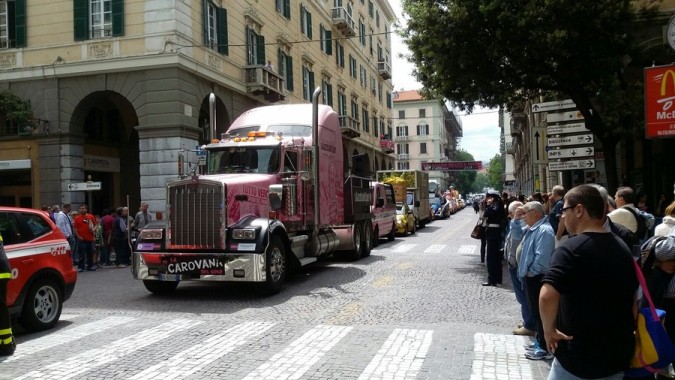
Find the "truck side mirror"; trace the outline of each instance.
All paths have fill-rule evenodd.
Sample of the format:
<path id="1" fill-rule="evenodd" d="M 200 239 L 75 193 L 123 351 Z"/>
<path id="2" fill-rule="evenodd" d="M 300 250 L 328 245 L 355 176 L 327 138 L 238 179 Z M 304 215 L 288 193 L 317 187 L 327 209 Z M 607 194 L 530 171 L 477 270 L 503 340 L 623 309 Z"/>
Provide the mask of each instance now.
<path id="1" fill-rule="evenodd" d="M 378 198 L 377 202 L 376 203 L 376 207 L 379 208 L 383 207 L 384 205 L 384 199 L 382 198 Z"/>
<path id="2" fill-rule="evenodd" d="M 277 210 L 281 209 L 282 205 L 282 201 L 283 187 L 281 184 L 272 184 L 269 188 L 268 197 L 270 205 L 271 210 L 277 211 Z"/>

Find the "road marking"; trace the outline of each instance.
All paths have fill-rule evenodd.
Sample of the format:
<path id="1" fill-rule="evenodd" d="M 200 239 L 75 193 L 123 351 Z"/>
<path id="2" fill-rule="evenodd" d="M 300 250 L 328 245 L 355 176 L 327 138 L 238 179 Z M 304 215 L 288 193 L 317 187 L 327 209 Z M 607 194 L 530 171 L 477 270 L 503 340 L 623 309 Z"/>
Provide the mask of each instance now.
<path id="1" fill-rule="evenodd" d="M 46 350 L 56 346 L 69 343 L 93 334 L 98 333 L 116 326 L 127 324 L 135 319 L 131 317 L 109 317 L 104 319 L 89 323 L 69 329 L 64 329 L 24 343 L 19 344 L 19 348 L 14 355 L 5 359 L 5 362 L 12 362 L 34 354 L 40 351 Z"/>
<path id="2" fill-rule="evenodd" d="M 474 359 L 472 365 L 472 369 L 471 380 L 480 380 L 488 378 L 509 380 L 532 379 L 533 377 L 530 361 L 524 357 L 524 344 L 529 343 L 529 339 L 522 336 L 480 333 L 474 334 Z"/>
<path id="3" fill-rule="evenodd" d="M 418 245 L 416 244 L 400 244 L 393 249 L 392 252 L 397 253 L 403 253 L 407 252 L 411 250 Z"/>
<path id="4" fill-rule="evenodd" d="M 423 363 L 429 348 L 432 342 L 433 331 L 429 330 L 401 329 L 395 329 L 375 355 L 359 377 L 359 380 L 378 379 L 415 379 Z"/>
<path id="5" fill-rule="evenodd" d="M 353 328 L 345 326 L 333 326 L 319 325 L 306 333 L 301 337 L 293 342 L 281 352 L 275 355 L 270 359 L 245 377 L 244 380 L 267 380 L 290 379 L 298 379 L 311 368 L 310 367 L 314 364 L 336 345 Z"/>
<path id="6" fill-rule="evenodd" d="M 68 314 L 62 313 L 60 316 L 59 320 L 62 321 L 71 321 L 74 319 L 78 318 L 80 316 L 77 314 Z"/>
<path id="7" fill-rule="evenodd" d="M 389 286 L 393 280 L 393 277 L 388 275 L 384 275 L 379 277 L 373 281 L 372 286 L 375 288 L 379 288 L 387 286 Z"/>
<path id="8" fill-rule="evenodd" d="M 228 329 L 218 334 L 212 336 L 200 344 L 191 347 L 158 364 L 154 365 L 135 375 L 130 379 L 184 379 L 231 352 L 243 345 L 247 343 L 247 339 L 260 335 L 275 325 L 277 323 L 267 322 L 247 322 Z"/>
<path id="9" fill-rule="evenodd" d="M 62 380 L 82 377 L 81 375 L 102 365 L 110 363 L 143 348 L 154 344 L 182 330 L 196 326 L 203 322 L 185 319 L 176 319 L 151 328 L 127 338 L 123 338 L 98 348 L 88 350 L 64 360 L 52 363 L 39 370 L 32 371 L 16 379 L 44 379 Z"/>
<path id="10" fill-rule="evenodd" d="M 476 250 L 477 246 L 475 245 L 462 245 L 458 251 L 458 253 L 463 254 L 474 254 Z"/>
<path id="11" fill-rule="evenodd" d="M 426 253 L 440 253 L 446 246 L 447 245 L 432 244 L 423 252 Z"/>

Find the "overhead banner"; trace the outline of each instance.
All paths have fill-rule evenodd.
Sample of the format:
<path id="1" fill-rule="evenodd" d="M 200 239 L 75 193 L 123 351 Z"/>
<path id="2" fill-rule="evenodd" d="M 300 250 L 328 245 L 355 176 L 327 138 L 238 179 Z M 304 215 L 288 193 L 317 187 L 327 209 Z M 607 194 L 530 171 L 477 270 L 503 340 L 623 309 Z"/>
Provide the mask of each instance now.
<path id="1" fill-rule="evenodd" d="M 473 170 L 477 171 L 482 169 L 482 161 L 472 161 L 468 162 L 422 162 L 422 171 L 450 171 Z"/>
<path id="2" fill-rule="evenodd" d="M 649 67 L 644 69 L 645 81 L 644 79 L 645 99 L 645 120 L 646 124 L 645 133 L 645 138 L 658 138 L 671 137 L 675 136 L 675 65 L 666 65 L 668 66 Z"/>

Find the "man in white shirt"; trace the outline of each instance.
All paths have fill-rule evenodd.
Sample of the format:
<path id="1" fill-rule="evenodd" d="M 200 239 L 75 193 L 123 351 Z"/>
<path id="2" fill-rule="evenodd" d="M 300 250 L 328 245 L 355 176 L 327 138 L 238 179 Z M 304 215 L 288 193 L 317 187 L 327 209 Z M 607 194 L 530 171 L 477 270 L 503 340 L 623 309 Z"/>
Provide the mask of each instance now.
<path id="1" fill-rule="evenodd" d="M 634 205 L 634 201 L 635 197 L 633 189 L 629 187 L 619 187 L 615 195 L 615 201 L 618 208 L 607 214 L 613 223 L 621 225 L 629 229 L 632 233 L 636 233 L 638 229 L 638 222 L 632 212 L 623 207 L 625 206 L 631 208 L 636 212 L 638 212 Z"/>
<path id="2" fill-rule="evenodd" d="M 73 257 L 74 262 L 77 262 L 77 251 L 75 245 L 75 234 L 74 236 L 72 221 L 70 217 L 71 209 L 71 203 L 64 203 L 62 206 L 60 211 L 54 215 L 56 225 L 59 229 L 65 236 L 70 246 Z"/>

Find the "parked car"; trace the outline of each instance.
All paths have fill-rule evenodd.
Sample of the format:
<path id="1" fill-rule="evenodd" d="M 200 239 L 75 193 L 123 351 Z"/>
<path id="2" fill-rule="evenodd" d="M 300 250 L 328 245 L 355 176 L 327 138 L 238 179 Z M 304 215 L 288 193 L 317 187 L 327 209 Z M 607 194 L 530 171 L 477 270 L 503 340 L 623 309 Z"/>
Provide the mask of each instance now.
<path id="1" fill-rule="evenodd" d="M 23 327 L 29 330 L 38 331 L 52 328 L 59 320 L 64 302 L 72 295 L 77 279 L 77 272 L 73 265 L 72 254 L 67 240 L 45 212 L 26 208 L 0 207 L 0 233 L 3 237 L 4 247 L 10 263 L 12 277 L 8 284 L 7 295 L 7 303 L 12 317 L 18 320 Z"/>
<path id="2" fill-rule="evenodd" d="M 404 235 L 408 235 L 408 231 L 409 232 L 415 235 L 416 231 L 417 222 L 413 212 L 410 208 L 408 204 L 403 202 L 396 202 L 396 233 Z"/>

